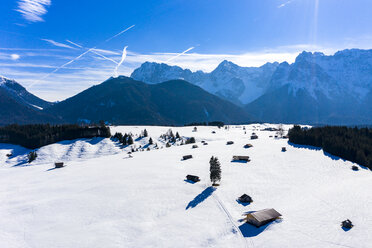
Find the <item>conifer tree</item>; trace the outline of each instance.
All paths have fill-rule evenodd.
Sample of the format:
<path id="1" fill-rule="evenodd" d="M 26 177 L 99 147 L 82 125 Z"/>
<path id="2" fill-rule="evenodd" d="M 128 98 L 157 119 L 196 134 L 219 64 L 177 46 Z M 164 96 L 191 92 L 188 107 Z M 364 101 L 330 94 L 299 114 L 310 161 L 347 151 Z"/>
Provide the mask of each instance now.
<path id="1" fill-rule="evenodd" d="M 151 146 L 153 143 L 153 141 L 151 137 L 150 136 L 149 143 Z"/>
<path id="2" fill-rule="evenodd" d="M 129 134 L 125 133 L 122 139 L 122 141 L 123 145 L 128 145 L 128 135 Z"/>
<path id="3" fill-rule="evenodd" d="M 221 170 L 220 163 L 217 157 L 214 157 L 212 156 L 209 162 L 210 164 L 210 179 L 213 185 L 218 181 L 222 180 L 221 179 Z"/>
<path id="4" fill-rule="evenodd" d="M 131 135 L 128 135 L 127 143 L 128 145 L 132 145 L 134 143 L 133 139 Z"/>

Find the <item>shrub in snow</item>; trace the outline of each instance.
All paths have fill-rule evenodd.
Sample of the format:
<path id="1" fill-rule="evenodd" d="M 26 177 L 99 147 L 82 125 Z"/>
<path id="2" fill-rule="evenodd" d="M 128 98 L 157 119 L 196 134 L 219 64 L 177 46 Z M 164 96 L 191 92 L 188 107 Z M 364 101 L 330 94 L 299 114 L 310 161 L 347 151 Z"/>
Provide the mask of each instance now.
<path id="1" fill-rule="evenodd" d="M 37 158 L 37 154 L 36 151 L 33 151 L 29 153 L 28 156 L 28 163 L 30 163 L 36 159 Z"/>
<path id="2" fill-rule="evenodd" d="M 191 144 L 196 142 L 194 137 L 190 137 L 192 138 L 187 139 L 185 143 L 186 144 Z"/>

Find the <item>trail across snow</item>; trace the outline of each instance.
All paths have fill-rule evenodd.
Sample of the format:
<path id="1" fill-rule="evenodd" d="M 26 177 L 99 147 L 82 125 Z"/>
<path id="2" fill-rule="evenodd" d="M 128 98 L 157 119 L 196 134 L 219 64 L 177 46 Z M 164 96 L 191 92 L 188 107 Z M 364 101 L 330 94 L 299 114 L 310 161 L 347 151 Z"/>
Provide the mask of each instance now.
<path id="1" fill-rule="evenodd" d="M 150 145 L 151 151 L 136 152 L 129 158 L 130 147 L 124 147 L 114 140 L 101 138 L 64 141 L 37 149 L 38 158 L 29 165 L 26 157 L 29 150 L 16 145 L 0 144 L 0 247 L 13 248 L 25 247 L 29 248 L 72 247 L 86 248 L 147 247 L 252 247 L 275 248 L 279 247 L 326 248 L 354 247 L 369 248 L 372 241 L 372 172 L 362 168 L 357 172 L 351 170 L 352 163 L 327 154 L 319 149 L 288 144 L 288 140 L 268 137 L 276 133 L 259 130 L 276 125 L 257 124 L 241 126 L 232 126 L 227 130 L 214 127 L 198 127 L 197 132 L 193 132 L 193 127 L 123 126 L 111 127 L 111 132 L 134 133 L 135 137 L 135 147 L 147 147 L 150 136 L 160 147 L 157 151 Z M 260 228 L 253 227 L 243 221 L 244 213 L 272 207 L 282 214 L 282 219 Z M 189 145 L 165 147 L 165 143 L 158 138 L 170 128 L 184 137 L 195 137 L 199 148 L 193 149 Z M 222 180 L 219 187 L 212 189 L 209 179 L 209 158 L 216 155 L 221 162 Z M 230 162 L 233 155 L 248 155 L 252 160 L 248 163 Z M 245 193 L 254 199 L 250 205 L 241 205 L 236 199 Z M 339 224 L 346 219 L 351 219 L 355 226 L 350 231 L 344 231 Z M 187 174 L 198 175 L 202 181 L 194 184 L 184 181 Z M 68 165 L 60 169 L 53 169 L 55 161 L 63 161 Z M 139 139 L 139 135 L 146 127 L 149 137 Z M 256 132 L 259 138 L 250 141 L 251 132 Z M 180 158 L 189 154 L 194 158 L 184 161 Z M 242 147 L 249 142 L 254 146 L 248 149 Z M 228 140 L 234 141 L 234 145 L 225 145 Z M 287 152 L 280 152 L 283 146 L 287 147 Z M 206 141 L 209 145 L 203 145 L 200 141 Z M 14 156 L 6 158 L 10 152 Z"/>

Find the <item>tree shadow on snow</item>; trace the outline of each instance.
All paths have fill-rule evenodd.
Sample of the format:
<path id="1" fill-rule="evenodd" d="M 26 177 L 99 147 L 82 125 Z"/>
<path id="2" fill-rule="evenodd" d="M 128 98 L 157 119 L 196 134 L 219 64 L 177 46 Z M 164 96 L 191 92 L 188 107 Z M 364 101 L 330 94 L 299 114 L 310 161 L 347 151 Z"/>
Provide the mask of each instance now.
<path id="1" fill-rule="evenodd" d="M 10 150 L 10 154 L 11 152 L 12 156 L 8 158 L 10 159 L 17 159 L 17 164 L 13 165 L 13 167 L 28 165 L 28 160 L 27 155 L 31 150 L 20 146 L 4 143 L 0 143 L 0 150 Z"/>
<path id="2" fill-rule="evenodd" d="M 93 137 L 95 138 L 87 139 L 86 142 L 92 145 L 96 145 L 97 144 L 106 138 L 100 137 Z"/>
<path id="3" fill-rule="evenodd" d="M 205 200 L 210 196 L 211 196 L 215 189 L 214 187 L 210 186 L 204 190 L 191 201 L 188 204 L 186 208 L 187 211 L 189 208 L 193 208 L 195 207 Z"/>
<path id="4" fill-rule="evenodd" d="M 307 145 L 303 145 L 295 144 L 291 142 L 288 141 L 288 144 L 293 147 L 296 148 L 302 148 L 311 150 L 315 150 L 318 151 L 322 149 L 323 148 Z"/>
<path id="5" fill-rule="evenodd" d="M 296 148 L 303 148 L 311 150 L 316 150 L 318 151 L 323 149 L 319 147 L 317 147 L 306 145 L 300 145 L 289 142 L 288 143 L 289 145 Z M 335 161 L 341 160 L 345 162 L 345 161 L 349 161 L 338 156 L 328 153 L 323 150 L 323 154 L 328 157 Z M 363 169 L 368 170 L 368 168 L 364 166 L 357 164 Z"/>

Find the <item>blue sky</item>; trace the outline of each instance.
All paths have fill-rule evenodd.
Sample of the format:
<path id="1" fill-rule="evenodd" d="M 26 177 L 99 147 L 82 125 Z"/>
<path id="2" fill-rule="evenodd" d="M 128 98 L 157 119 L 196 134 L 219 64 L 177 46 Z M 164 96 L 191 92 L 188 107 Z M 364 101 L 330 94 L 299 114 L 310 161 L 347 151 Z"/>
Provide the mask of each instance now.
<path id="1" fill-rule="evenodd" d="M 303 50 L 312 51 L 321 51 L 327 54 L 346 48 L 372 49 L 372 1 L 368 0 L 187 0 L 135 0 L 131 1 L 119 0 L 2 0 L 0 6 L 0 75 L 15 79 L 32 92 L 48 100 L 60 100 L 73 95 L 90 86 L 101 82 L 114 74 L 114 69 L 121 58 L 123 47 L 128 46 L 126 59 L 119 68 L 119 74 L 128 75 L 144 61 L 165 62 L 194 70 L 212 71 L 224 58 L 243 66 L 260 66 L 266 62 L 283 61 L 293 62 L 297 54 Z M 57 71 L 56 69 L 93 47 L 100 50 L 91 51 Z M 106 40 L 133 25 L 134 27 L 110 40 Z M 191 48 L 185 55 L 175 57 L 180 53 Z"/>

